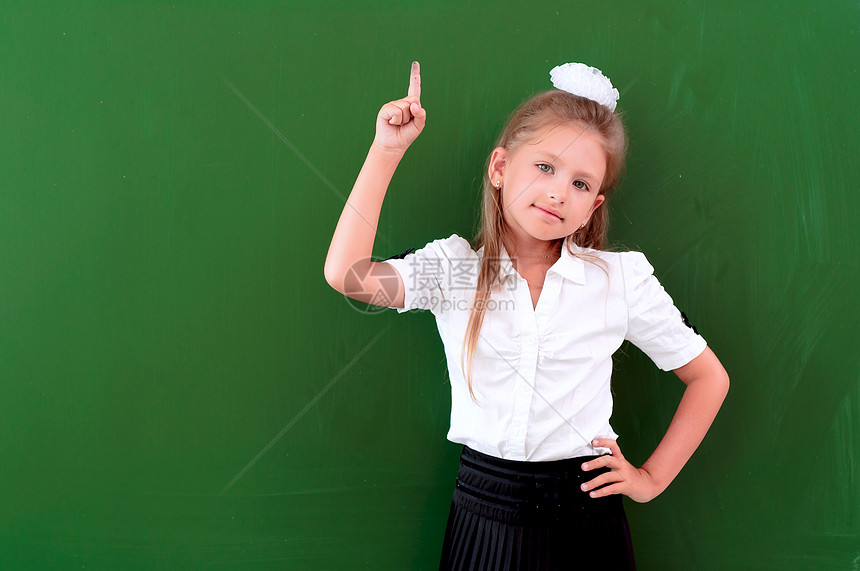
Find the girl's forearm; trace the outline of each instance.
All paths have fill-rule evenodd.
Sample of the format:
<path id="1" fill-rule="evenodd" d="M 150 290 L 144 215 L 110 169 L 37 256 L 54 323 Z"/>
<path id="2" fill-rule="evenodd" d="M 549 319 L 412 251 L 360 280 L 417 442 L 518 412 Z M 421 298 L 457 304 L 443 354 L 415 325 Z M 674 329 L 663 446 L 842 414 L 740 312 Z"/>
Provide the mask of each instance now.
<path id="1" fill-rule="evenodd" d="M 418 61 L 412 63 L 408 96 L 383 105 L 376 117 L 376 135 L 337 224 L 326 259 L 324 271 L 326 280 L 333 288 L 343 292 L 344 276 L 353 267 L 361 277 L 366 275 L 365 268 L 372 267 L 371 256 L 383 200 L 392 177 L 405 152 L 422 131 L 426 121 L 426 112 L 420 105 L 421 81 Z"/>
<path id="2" fill-rule="evenodd" d="M 656 449 L 642 467 L 650 476 L 656 489 L 655 496 L 663 491 L 675 478 L 701 443 L 717 414 L 726 396 L 729 385 L 728 375 L 710 349 L 706 349 L 706 353 L 699 357 L 704 362 L 690 364 L 675 371 L 687 385 L 679 406 L 666 433 Z"/>
<path id="3" fill-rule="evenodd" d="M 377 230 L 382 205 L 390 181 L 404 153 L 382 149 L 374 144 L 370 149 L 338 221 L 325 262 L 325 278 L 334 288 L 343 283 L 343 277 L 351 266 L 357 263 L 369 263 Z"/>

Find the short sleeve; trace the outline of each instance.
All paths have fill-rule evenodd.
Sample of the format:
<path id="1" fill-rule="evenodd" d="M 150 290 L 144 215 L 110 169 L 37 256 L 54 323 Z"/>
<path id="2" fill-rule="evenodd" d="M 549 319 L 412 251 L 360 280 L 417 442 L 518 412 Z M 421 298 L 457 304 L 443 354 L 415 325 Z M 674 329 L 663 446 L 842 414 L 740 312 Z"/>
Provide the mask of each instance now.
<path id="1" fill-rule="evenodd" d="M 675 305 L 672 299 L 654 275 L 654 269 L 641 252 L 626 252 L 621 255 L 621 260 L 628 310 L 628 331 L 626 337 L 652 359 L 659 368 L 667 371 L 676 369 L 688 363 L 703 352 L 707 343 L 687 321 Z"/>
<path id="2" fill-rule="evenodd" d="M 463 280 L 463 275 L 469 268 L 477 264 L 477 255 L 472 249 L 468 241 L 455 234 L 447 238 L 434 240 L 418 250 L 411 252 L 407 250 L 404 254 L 381 261 L 394 267 L 400 275 L 405 289 L 403 308 L 394 308 L 400 313 L 415 309 L 428 310 L 438 315 L 444 308 L 452 306 L 453 292 Z"/>

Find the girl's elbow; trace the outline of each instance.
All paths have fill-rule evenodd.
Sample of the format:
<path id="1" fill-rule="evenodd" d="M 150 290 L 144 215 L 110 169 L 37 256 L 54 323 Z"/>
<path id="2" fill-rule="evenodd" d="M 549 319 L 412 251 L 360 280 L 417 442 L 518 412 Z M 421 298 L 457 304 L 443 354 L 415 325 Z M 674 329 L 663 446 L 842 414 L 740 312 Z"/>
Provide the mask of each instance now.
<path id="1" fill-rule="evenodd" d="M 334 270 L 334 268 L 326 264 L 324 268 L 324 277 L 329 286 L 341 293 L 343 293 L 343 277 L 341 273 Z"/>
<path id="2" fill-rule="evenodd" d="M 715 391 L 719 394 L 722 400 L 727 396 L 730 386 L 730 378 L 725 368 L 716 356 L 711 353 L 712 358 L 708 364 L 710 369 L 707 374 L 710 378 Z"/>
<path id="3" fill-rule="evenodd" d="M 730 380 L 727 372 L 721 367 L 716 376 L 715 385 L 719 393 L 721 400 L 725 399 L 729 391 L 730 387 Z"/>

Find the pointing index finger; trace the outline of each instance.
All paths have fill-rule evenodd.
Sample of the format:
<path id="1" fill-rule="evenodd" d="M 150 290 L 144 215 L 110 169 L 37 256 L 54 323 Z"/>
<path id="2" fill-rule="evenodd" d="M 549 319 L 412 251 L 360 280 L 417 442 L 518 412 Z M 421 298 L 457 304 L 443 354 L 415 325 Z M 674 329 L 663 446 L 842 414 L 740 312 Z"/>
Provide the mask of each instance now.
<path id="1" fill-rule="evenodd" d="M 414 96 L 420 99 L 421 82 L 420 73 L 420 65 L 418 61 L 413 61 L 411 71 L 410 83 L 408 91 L 408 96 Z"/>

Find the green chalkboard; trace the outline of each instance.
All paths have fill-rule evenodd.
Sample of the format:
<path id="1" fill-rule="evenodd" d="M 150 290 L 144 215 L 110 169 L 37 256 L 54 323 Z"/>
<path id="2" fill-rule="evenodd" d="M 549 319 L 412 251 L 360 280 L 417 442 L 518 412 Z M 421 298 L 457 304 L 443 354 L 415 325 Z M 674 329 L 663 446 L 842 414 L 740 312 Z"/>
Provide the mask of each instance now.
<path id="1" fill-rule="evenodd" d="M 732 377 L 730 397 L 703 445 L 669 490 L 650 504 L 627 504 L 640 569 L 860 569 L 860 298 L 859 293 L 860 157 L 860 8 L 857 3 L 641 2 L 303 2 L 256 0 L 249 2 L 6 2 L 0 19 L 0 569 L 435 569 L 460 449 L 445 440 L 450 403 L 443 351 L 430 313 L 371 310 L 336 293 L 323 280 L 323 263 L 338 217 L 372 138 L 374 117 L 381 104 L 405 94 L 410 61 L 421 60 L 427 127 L 397 171 L 383 209 L 374 253 L 383 258 L 455 232 L 472 237 L 482 164 L 505 117 L 524 97 L 548 87 L 548 70 L 568 60 L 600 67 L 618 85 L 631 143 L 627 174 L 612 205 L 612 242 L 647 253 L 661 280 L 718 354 Z M 643 462 L 668 423 L 683 387 L 629 346 L 617 358 L 615 426 L 628 457 Z"/>

